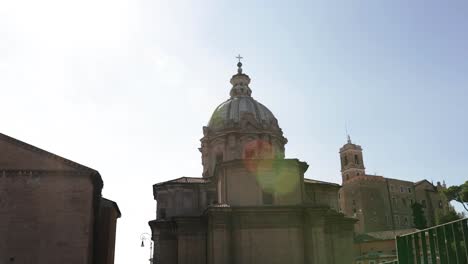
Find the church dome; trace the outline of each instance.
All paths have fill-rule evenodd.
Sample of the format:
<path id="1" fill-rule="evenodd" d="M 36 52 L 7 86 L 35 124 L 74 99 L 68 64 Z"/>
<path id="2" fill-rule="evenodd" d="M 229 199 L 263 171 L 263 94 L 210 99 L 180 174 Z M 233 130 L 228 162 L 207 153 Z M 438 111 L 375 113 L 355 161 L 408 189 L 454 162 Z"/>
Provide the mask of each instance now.
<path id="1" fill-rule="evenodd" d="M 241 63 L 238 63 L 238 73 L 231 78 L 231 83 L 233 86 L 230 92 L 230 99 L 224 102 L 217 107 L 212 115 L 208 124 L 209 131 L 217 131 L 235 127 L 241 126 L 242 120 L 247 120 L 259 129 L 265 129 L 277 131 L 281 131 L 277 121 L 273 114 L 268 108 L 251 97 L 251 90 L 249 87 L 250 79 L 248 75 L 242 73 Z"/>
<path id="2" fill-rule="evenodd" d="M 199 149 L 202 155 L 203 177 L 209 177 L 213 175 L 216 167 L 221 162 L 236 160 L 267 159 L 284 159 L 285 147 L 287 140 L 284 136 L 276 118 L 268 108 L 251 97 L 252 92 L 249 86 L 250 82 L 250 77 L 242 72 L 242 64 L 239 60 L 237 74 L 233 75 L 230 81 L 232 85 L 230 92 L 230 98 L 218 106 L 213 113 L 207 125 L 203 127 L 203 137 L 201 140 L 201 146 Z M 237 58 L 241 60 L 240 54 Z"/>
<path id="3" fill-rule="evenodd" d="M 207 126 L 212 130 L 220 130 L 240 123 L 241 117 L 250 115 L 261 128 L 270 128 L 272 125 L 277 127 L 277 120 L 269 109 L 251 97 L 233 97 L 219 105 L 215 110 Z"/>

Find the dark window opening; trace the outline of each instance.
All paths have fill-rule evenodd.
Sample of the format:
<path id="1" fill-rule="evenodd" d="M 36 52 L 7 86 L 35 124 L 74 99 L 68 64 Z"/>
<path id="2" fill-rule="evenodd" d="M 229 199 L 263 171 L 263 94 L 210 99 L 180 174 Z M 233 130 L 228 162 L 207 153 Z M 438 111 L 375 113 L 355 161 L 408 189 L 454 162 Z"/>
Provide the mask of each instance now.
<path id="1" fill-rule="evenodd" d="M 207 201 L 209 205 L 213 204 L 217 204 L 217 200 L 216 193 L 211 191 L 210 190 L 207 194 Z"/>
<path id="2" fill-rule="evenodd" d="M 218 153 L 216 156 L 216 164 L 218 164 L 222 162 L 223 162 L 223 153 Z"/>
<path id="3" fill-rule="evenodd" d="M 268 205 L 272 205 L 273 203 L 273 195 L 272 193 L 267 191 L 263 191 L 262 195 L 263 200 L 263 204 Z"/>
<path id="4" fill-rule="evenodd" d="M 160 208 L 158 214 L 159 218 L 164 219 L 166 218 L 166 208 Z"/>
<path id="5" fill-rule="evenodd" d="M 358 155 L 354 155 L 354 159 L 356 164 L 359 164 L 359 160 Z"/>
<path id="6" fill-rule="evenodd" d="M 348 165 L 348 160 L 346 155 L 344 158 L 344 164 L 345 166 Z"/>

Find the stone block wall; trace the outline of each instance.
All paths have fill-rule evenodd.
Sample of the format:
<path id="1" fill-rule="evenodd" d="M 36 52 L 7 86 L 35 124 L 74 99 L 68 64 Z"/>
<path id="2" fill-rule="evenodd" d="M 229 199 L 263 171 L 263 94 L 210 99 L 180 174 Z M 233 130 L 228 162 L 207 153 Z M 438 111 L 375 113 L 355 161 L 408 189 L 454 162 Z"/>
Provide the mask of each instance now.
<path id="1" fill-rule="evenodd" d="M 92 263 L 93 216 L 93 184 L 89 176 L 77 175 L 73 172 L 0 171 L 0 263 L 7 263 L 24 264 L 28 263 L 47 264 L 75 264 Z"/>

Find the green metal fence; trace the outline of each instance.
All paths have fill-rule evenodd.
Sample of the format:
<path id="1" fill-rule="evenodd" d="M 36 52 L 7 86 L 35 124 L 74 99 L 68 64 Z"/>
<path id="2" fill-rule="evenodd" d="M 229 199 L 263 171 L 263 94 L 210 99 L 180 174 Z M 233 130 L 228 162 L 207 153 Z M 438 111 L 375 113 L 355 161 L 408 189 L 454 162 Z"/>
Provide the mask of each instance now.
<path id="1" fill-rule="evenodd" d="M 395 261 L 390 261 L 379 263 L 382 264 L 398 264 L 398 260 L 393 260 Z"/>
<path id="2" fill-rule="evenodd" d="M 413 233 L 400 236 L 396 238 L 397 244 L 397 249 L 398 261 L 388 263 L 397 264 L 468 264 L 468 218 L 466 218 Z"/>

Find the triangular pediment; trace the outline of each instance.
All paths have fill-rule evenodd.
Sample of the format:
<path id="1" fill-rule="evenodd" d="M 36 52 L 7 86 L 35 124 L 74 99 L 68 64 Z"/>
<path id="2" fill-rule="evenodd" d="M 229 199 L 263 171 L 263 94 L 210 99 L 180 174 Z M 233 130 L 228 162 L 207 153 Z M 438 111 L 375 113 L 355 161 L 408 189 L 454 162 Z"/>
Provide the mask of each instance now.
<path id="1" fill-rule="evenodd" d="M 415 187 L 419 189 L 427 189 L 431 190 L 435 188 L 435 187 L 432 183 L 427 180 L 424 180 L 420 181 L 416 183 L 415 182 Z"/>
<path id="2" fill-rule="evenodd" d="M 93 171 L 89 168 L 46 151 L 21 141 L 0 133 L 0 170 L 58 170 L 69 171 L 84 170 Z"/>

